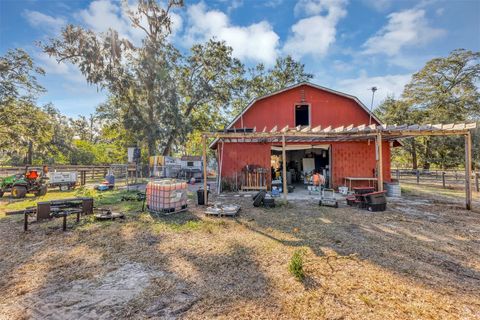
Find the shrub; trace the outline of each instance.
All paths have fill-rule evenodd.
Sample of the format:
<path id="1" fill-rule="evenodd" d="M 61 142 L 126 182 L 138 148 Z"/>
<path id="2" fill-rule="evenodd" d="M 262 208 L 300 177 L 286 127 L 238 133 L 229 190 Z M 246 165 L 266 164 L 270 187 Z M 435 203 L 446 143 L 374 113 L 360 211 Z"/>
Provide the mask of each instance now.
<path id="1" fill-rule="evenodd" d="M 301 281 L 303 280 L 305 276 L 303 266 L 303 258 L 304 254 L 303 250 L 296 250 L 293 255 L 291 259 L 288 267 L 289 271 L 297 280 Z"/>

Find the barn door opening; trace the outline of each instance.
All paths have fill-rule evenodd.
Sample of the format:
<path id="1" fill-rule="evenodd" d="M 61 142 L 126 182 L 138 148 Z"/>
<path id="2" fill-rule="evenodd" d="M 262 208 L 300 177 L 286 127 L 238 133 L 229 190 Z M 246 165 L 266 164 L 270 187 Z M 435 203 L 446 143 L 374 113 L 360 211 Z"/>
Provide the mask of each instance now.
<path id="1" fill-rule="evenodd" d="M 291 185 L 295 187 L 295 192 L 300 192 L 307 189 L 313 182 L 311 177 L 316 170 L 326 178 L 326 187 L 331 185 L 331 145 L 286 145 L 287 185 Z M 272 186 L 282 187 L 282 146 L 273 145 L 271 148 L 271 168 Z"/>
<path id="2" fill-rule="evenodd" d="M 306 126 L 310 125 L 310 108 L 308 104 L 302 104 L 300 105 L 295 105 L 295 126 Z"/>

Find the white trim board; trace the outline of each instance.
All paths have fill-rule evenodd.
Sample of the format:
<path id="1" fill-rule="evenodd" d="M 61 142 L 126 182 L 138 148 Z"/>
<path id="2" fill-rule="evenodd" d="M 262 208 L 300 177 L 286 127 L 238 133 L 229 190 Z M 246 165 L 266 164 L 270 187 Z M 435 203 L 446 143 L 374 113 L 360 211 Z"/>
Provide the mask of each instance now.
<path id="1" fill-rule="evenodd" d="M 316 149 L 325 150 L 329 150 L 330 145 L 286 145 L 285 148 L 286 151 L 297 150 L 309 150 Z M 280 146 L 271 146 L 271 150 L 278 151 L 282 151 L 282 147 Z"/>

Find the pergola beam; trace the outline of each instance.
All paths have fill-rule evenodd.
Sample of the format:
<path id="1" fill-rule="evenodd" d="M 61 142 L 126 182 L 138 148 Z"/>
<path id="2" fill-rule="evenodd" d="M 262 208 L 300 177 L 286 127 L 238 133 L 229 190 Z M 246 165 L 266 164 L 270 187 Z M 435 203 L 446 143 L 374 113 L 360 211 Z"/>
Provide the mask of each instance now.
<path id="1" fill-rule="evenodd" d="M 206 135 L 202 135 L 203 155 L 203 186 L 204 204 L 205 206 L 208 205 L 208 199 L 207 180 L 207 161 L 206 142 Z"/>
<path id="2" fill-rule="evenodd" d="M 287 179 L 286 175 L 287 171 L 286 164 L 286 147 L 285 136 L 282 136 L 282 166 L 283 166 L 282 171 L 282 175 L 283 191 L 283 195 L 286 202 L 287 199 L 288 190 L 287 183 Z"/>
<path id="3" fill-rule="evenodd" d="M 378 184 L 378 191 L 383 191 L 383 168 L 382 141 L 382 135 L 380 132 L 377 134 L 376 141 L 376 146 L 378 154 L 377 174 Z"/>
<path id="4" fill-rule="evenodd" d="M 471 177 L 472 173 L 471 169 L 472 161 L 472 149 L 471 136 L 470 132 L 465 135 L 465 181 L 466 205 L 465 203 L 466 207 L 467 210 L 471 210 L 472 194 L 472 190 Z"/>

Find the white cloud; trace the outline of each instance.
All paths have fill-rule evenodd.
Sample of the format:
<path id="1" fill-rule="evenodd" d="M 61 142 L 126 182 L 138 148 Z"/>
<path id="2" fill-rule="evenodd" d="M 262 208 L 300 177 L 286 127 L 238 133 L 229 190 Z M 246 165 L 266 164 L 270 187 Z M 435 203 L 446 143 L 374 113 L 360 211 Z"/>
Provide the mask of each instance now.
<path id="1" fill-rule="evenodd" d="M 220 40 L 224 40 L 227 44 L 233 48 L 233 55 L 238 58 L 270 64 L 274 63 L 277 56 L 277 49 L 279 37 L 273 30 L 271 25 L 267 21 L 263 21 L 246 26 L 236 26 L 231 24 L 227 15 L 221 11 L 215 10 L 207 10 L 205 3 L 201 2 L 197 4 L 189 6 L 187 11 L 189 26 L 185 33 L 184 39 L 186 44 L 190 45 L 197 42 L 203 42 L 214 37 Z"/>
<path id="2" fill-rule="evenodd" d="M 23 15 L 27 20 L 30 25 L 36 28 L 40 28 L 44 30 L 53 35 L 60 33 L 62 27 L 66 25 L 66 20 L 61 17 L 53 17 L 42 13 L 37 11 L 25 10 L 23 13 Z"/>
<path id="3" fill-rule="evenodd" d="M 135 10 L 136 6 L 130 5 L 127 7 L 122 6 L 120 2 L 108 0 L 97 0 L 92 2 L 91 2 L 88 8 L 78 12 L 76 16 L 91 29 L 96 32 L 103 32 L 108 31 L 109 28 L 116 30 L 120 36 L 128 39 L 138 45 L 145 36 L 144 31 L 138 28 L 133 27 L 131 22 L 127 14 L 127 10 L 130 9 Z M 172 37 L 182 28 L 182 20 L 181 16 L 173 12 L 170 12 L 170 16 L 172 23 Z M 146 21 L 140 21 L 143 26 L 147 25 Z"/>
<path id="4" fill-rule="evenodd" d="M 300 20 L 291 27 L 291 34 L 288 38 L 282 50 L 298 59 L 306 55 L 310 55 L 316 57 L 320 57 L 326 54 L 331 45 L 336 41 L 336 27 L 341 18 L 345 17 L 347 13 L 345 9 L 346 1 L 324 0 L 300 0 L 295 7 L 294 11 L 296 16 L 309 16 Z"/>
<path id="5" fill-rule="evenodd" d="M 376 34 L 368 39 L 363 45 L 364 49 L 363 54 L 385 54 L 389 56 L 393 56 L 399 54 L 402 49 L 406 47 L 425 44 L 445 34 L 444 30 L 431 27 L 428 22 L 425 16 L 425 10 L 421 9 L 411 9 L 403 11 L 397 12 L 388 15 L 388 23 Z"/>
<path id="6" fill-rule="evenodd" d="M 86 83 L 85 77 L 81 73 L 73 64 L 62 62 L 58 63 L 55 58 L 51 57 L 47 54 L 42 52 L 35 53 L 36 60 L 38 61 L 40 67 L 44 69 L 47 75 L 58 75 L 63 77 L 63 78 L 76 83 Z"/>
<path id="7" fill-rule="evenodd" d="M 382 12 L 383 12 L 390 8 L 393 2 L 392 0 L 362 0 L 363 3 L 377 11 Z"/>
<path id="8" fill-rule="evenodd" d="M 364 72 L 359 76 L 361 77 L 340 80 L 337 82 L 338 90 L 351 94 L 359 98 L 366 106 L 370 107 L 372 94 L 369 88 L 376 86 L 378 89 L 375 94 L 374 106 L 376 106 L 390 95 L 394 95 L 396 97 L 400 97 L 403 91 L 404 87 L 411 79 L 411 74 L 406 74 L 390 75 L 370 77 Z"/>

